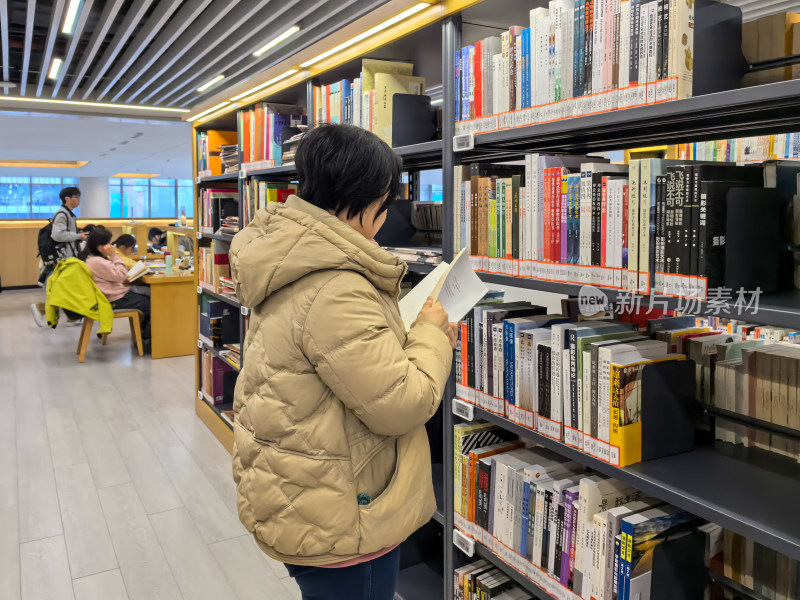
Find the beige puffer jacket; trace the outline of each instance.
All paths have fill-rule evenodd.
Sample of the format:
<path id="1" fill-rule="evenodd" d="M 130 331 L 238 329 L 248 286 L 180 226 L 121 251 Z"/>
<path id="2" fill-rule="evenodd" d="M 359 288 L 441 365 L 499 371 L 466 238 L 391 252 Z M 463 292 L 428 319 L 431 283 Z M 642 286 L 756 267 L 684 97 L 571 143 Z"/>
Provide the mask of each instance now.
<path id="1" fill-rule="evenodd" d="M 253 309 L 244 349 L 245 363 L 236 385 L 233 472 L 238 488 L 239 517 L 265 552 L 279 561 L 302 565 L 328 565 L 399 544 L 430 519 L 435 510 L 430 465 L 430 452 L 424 424 L 437 410 L 452 363 L 452 352 L 446 334 L 430 323 L 415 324 L 407 335 L 397 308 L 398 288 L 407 266 L 328 213 L 292 195 L 285 204 L 272 203 L 257 213 L 253 222 L 233 239 L 230 252 L 232 272 L 239 300 Z M 367 505 L 358 505 L 362 493 L 372 499 Z"/>

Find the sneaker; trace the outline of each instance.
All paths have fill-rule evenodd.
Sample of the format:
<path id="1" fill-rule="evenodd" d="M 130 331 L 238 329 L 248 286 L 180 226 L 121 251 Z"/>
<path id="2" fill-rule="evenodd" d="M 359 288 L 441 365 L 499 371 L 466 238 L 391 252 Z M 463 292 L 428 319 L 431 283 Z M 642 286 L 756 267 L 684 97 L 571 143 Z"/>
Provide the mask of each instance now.
<path id="1" fill-rule="evenodd" d="M 47 326 L 47 321 L 46 323 L 45 315 L 41 312 L 36 303 L 30 305 L 33 317 L 34 320 L 38 327 L 43 328 Z"/>

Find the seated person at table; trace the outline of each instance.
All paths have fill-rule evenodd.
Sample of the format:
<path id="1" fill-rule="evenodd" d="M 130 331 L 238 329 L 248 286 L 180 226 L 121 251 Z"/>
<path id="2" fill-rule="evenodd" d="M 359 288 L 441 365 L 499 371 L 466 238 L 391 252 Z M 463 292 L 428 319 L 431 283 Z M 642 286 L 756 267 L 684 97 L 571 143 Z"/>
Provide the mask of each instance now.
<path id="1" fill-rule="evenodd" d="M 81 253 L 79 257 L 84 260 L 92 273 L 93 279 L 98 287 L 106 296 L 114 309 L 136 309 L 144 314 L 141 322 L 143 344 L 146 352 L 150 351 L 151 342 L 150 325 L 150 297 L 132 291 L 128 276 L 128 270 L 114 247 L 111 243 L 112 235 L 105 227 L 98 226 L 89 233 L 86 247 Z"/>
<path id="2" fill-rule="evenodd" d="M 121 234 L 113 243 L 115 250 L 129 271 L 138 261 L 133 256 L 133 252 L 136 245 L 136 239 L 131 234 Z"/>
<path id="3" fill-rule="evenodd" d="M 163 251 L 167 251 L 167 233 L 160 229 L 153 226 L 148 233 L 148 239 L 150 242 L 153 250 Z M 180 235 L 178 238 L 178 249 L 184 252 L 188 255 L 192 255 L 193 251 L 193 242 L 191 237 L 184 235 Z"/>

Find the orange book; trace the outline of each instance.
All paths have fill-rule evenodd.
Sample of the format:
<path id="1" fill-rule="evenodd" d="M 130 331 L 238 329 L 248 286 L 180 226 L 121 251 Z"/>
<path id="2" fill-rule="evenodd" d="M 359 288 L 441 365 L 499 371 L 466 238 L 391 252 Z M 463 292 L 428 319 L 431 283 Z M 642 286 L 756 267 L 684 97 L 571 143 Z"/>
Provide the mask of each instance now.
<path id="1" fill-rule="evenodd" d="M 468 500 L 467 511 L 467 517 L 470 522 L 475 522 L 475 504 L 477 473 L 477 466 L 479 461 L 483 458 L 507 452 L 523 446 L 523 442 L 519 441 L 508 441 L 498 443 L 493 445 L 475 449 L 469 452 L 469 467 L 467 487 L 467 496 Z"/>

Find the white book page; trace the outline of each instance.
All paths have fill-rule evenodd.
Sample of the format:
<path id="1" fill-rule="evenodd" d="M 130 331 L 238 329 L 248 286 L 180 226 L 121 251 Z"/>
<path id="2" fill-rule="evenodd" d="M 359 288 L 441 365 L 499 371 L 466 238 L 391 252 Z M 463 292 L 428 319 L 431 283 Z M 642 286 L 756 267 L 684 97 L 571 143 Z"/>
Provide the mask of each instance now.
<path id="1" fill-rule="evenodd" d="M 404 322 L 407 332 L 412 326 L 428 297 L 432 296 L 441 279 L 446 275 L 450 267 L 449 263 L 443 261 L 421 281 L 410 290 L 398 303 L 401 316 Z"/>
<path id="2" fill-rule="evenodd" d="M 466 249 L 462 249 L 451 264 L 444 262 L 440 264 L 408 293 L 399 303 L 400 313 L 407 330 L 412 326 L 428 297 L 432 297 L 440 302 L 447 313 L 451 322 L 457 322 L 463 319 L 474 306 L 487 293 L 488 289 L 475 273 L 470 264 Z"/>
<path id="3" fill-rule="evenodd" d="M 471 266 L 468 255 L 463 248 L 451 264 L 449 270 L 439 282 L 432 296 L 440 302 L 447 313 L 451 322 L 461 321 L 467 314 L 487 293 L 488 289 L 476 274 Z"/>

